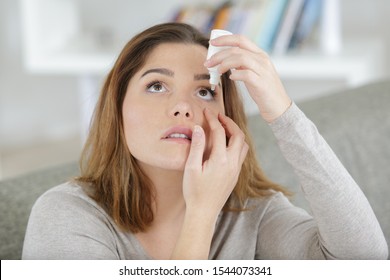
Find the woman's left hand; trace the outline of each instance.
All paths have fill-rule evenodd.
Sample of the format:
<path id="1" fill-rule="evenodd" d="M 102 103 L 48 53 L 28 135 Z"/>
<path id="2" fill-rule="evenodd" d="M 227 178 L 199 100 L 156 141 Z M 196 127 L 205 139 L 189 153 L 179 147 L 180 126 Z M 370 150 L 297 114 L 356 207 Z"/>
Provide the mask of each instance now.
<path id="1" fill-rule="evenodd" d="M 277 118 L 285 112 L 291 104 L 291 100 L 288 96 L 280 79 L 267 53 L 265 52 L 243 35 L 225 35 L 209 41 L 211 45 L 218 46 L 229 46 L 231 47 L 217 53 L 204 63 L 206 67 L 213 67 L 219 64 L 218 71 L 222 74 L 232 69 L 230 77 L 231 80 L 244 82 L 249 93 L 257 105 L 261 115 L 266 122 L 271 122 Z"/>

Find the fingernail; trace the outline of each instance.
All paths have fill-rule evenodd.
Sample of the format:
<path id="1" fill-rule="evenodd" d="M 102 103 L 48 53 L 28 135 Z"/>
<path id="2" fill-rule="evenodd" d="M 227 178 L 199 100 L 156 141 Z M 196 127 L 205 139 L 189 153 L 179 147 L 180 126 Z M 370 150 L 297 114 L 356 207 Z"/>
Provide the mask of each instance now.
<path id="1" fill-rule="evenodd" d="M 202 143 L 202 130 L 200 126 L 196 125 L 195 124 L 192 136 L 192 145 L 194 146 L 203 144 Z"/>
<path id="2" fill-rule="evenodd" d="M 199 125 L 195 125 L 194 128 L 192 138 L 196 137 L 200 137 L 202 134 L 202 130 L 200 126 Z"/>
<path id="3" fill-rule="evenodd" d="M 194 132 L 196 133 L 200 133 L 201 131 L 200 126 L 199 125 L 195 125 L 194 128 Z"/>
<path id="4" fill-rule="evenodd" d="M 210 60 L 206 60 L 204 63 L 204 66 L 208 67 L 210 64 Z"/>

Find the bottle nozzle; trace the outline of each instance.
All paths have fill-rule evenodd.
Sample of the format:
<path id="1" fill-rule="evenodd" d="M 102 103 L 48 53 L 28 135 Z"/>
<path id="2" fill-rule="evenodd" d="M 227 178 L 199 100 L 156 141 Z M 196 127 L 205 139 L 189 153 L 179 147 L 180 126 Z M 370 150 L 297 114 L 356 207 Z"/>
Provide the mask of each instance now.
<path id="1" fill-rule="evenodd" d="M 210 77 L 209 82 L 211 86 L 211 90 L 215 90 L 215 89 L 219 82 L 219 78 L 220 76 L 217 70 L 215 68 L 213 69 L 209 69 Z"/>
<path id="2" fill-rule="evenodd" d="M 212 90 L 215 90 L 216 86 L 220 83 L 219 82 L 220 75 L 217 70 L 218 66 L 215 66 L 211 68 L 208 68 L 210 76 L 210 80 L 209 80 L 211 87 Z M 228 31 L 224 30 L 221 30 L 215 29 L 211 31 L 210 39 L 212 39 L 225 35 L 231 35 L 232 33 Z M 220 47 L 214 46 L 210 44 L 208 49 L 207 58 L 208 59 L 213 55 L 218 52 L 222 50 L 228 48 L 226 47 Z"/>

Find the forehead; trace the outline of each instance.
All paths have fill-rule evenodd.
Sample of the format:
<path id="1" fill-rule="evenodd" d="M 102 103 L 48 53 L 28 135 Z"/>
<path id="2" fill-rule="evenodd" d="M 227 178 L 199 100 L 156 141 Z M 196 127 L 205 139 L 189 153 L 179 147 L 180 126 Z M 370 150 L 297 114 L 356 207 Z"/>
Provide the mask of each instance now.
<path id="1" fill-rule="evenodd" d="M 165 64 L 163 65 L 177 64 L 181 64 L 191 66 L 193 67 L 201 65 L 204 68 L 203 64 L 206 59 L 207 49 L 203 46 L 196 44 L 174 43 L 162 43 L 154 48 L 149 55 L 146 60 L 144 65 Z"/>

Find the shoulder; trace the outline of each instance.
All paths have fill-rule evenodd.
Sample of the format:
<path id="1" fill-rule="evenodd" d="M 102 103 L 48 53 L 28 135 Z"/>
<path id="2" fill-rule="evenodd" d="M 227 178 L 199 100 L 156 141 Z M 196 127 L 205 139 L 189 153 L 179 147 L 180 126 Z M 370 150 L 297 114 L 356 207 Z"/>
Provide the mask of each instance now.
<path id="1" fill-rule="evenodd" d="M 30 215 L 26 233 L 23 251 L 23 258 L 28 259 L 117 259 L 116 244 L 116 232 L 115 225 L 107 213 L 89 196 L 84 188 L 74 183 L 70 182 L 54 187 L 41 195 L 34 205 Z"/>
<path id="2" fill-rule="evenodd" d="M 98 210 L 96 211 L 104 212 L 98 204 L 90 197 L 85 188 L 75 183 L 71 182 L 66 182 L 66 183 L 56 186 L 50 189 L 44 193 L 38 198 L 33 207 L 33 210 L 40 209 L 50 209 L 50 211 L 63 207 L 68 208 L 70 207 L 88 209 L 88 208 Z"/>
<path id="3" fill-rule="evenodd" d="M 267 196 L 252 198 L 247 199 L 245 206 L 247 209 L 259 212 L 260 211 L 262 212 L 274 207 L 276 207 L 280 205 L 290 204 L 291 205 L 288 198 L 282 193 L 278 191 L 272 190 L 270 190 L 271 193 Z"/>
<path id="4" fill-rule="evenodd" d="M 68 182 L 51 188 L 40 196 L 35 203 L 31 211 L 30 220 L 39 221 L 41 223 L 45 222 L 64 223 L 80 223 L 107 224 L 113 224 L 110 217 L 102 207 L 87 193 L 87 189 L 73 182 Z"/>
<path id="5" fill-rule="evenodd" d="M 76 183 L 72 182 L 67 182 L 60 185 L 55 186 L 48 190 L 39 197 L 38 201 L 43 200 L 50 198 L 61 197 L 65 195 L 65 196 L 78 197 L 85 200 L 88 200 L 88 196 L 85 190 L 81 186 Z"/>

